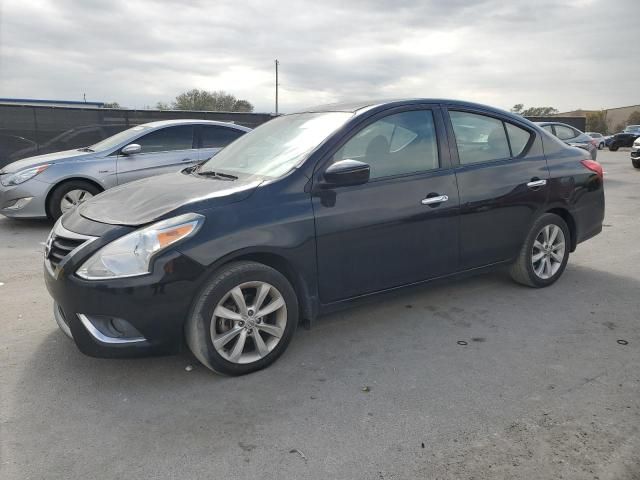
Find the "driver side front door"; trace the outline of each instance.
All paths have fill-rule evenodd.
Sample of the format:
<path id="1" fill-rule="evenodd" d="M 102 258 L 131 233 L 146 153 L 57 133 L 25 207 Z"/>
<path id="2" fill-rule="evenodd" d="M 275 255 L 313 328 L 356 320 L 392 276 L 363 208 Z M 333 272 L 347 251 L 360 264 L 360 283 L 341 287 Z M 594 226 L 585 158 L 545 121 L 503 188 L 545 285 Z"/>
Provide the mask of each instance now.
<path id="1" fill-rule="evenodd" d="M 449 162 L 449 152 L 440 111 L 435 107 L 418 109 L 414 106 L 412 110 L 398 109 L 374 117 L 348 139 L 319 171 L 322 172 L 331 163 L 348 158 L 363 161 L 371 167 L 370 180 L 363 185 L 316 189 L 313 199 L 315 219 L 320 298 L 325 304 L 432 278 L 456 271 L 458 267 L 459 205 L 456 178 Z"/>
<path id="2" fill-rule="evenodd" d="M 194 127 L 190 125 L 181 125 L 162 128 L 149 133 L 131 142 L 139 144 L 142 148 L 139 153 L 129 155 L 117 154 L 117 174 L 118 184 L 121 184 L 147 177 L 164 173 L 173 172 L 194 163 L 198 160 L 198 151 L 194 144 Z"/>

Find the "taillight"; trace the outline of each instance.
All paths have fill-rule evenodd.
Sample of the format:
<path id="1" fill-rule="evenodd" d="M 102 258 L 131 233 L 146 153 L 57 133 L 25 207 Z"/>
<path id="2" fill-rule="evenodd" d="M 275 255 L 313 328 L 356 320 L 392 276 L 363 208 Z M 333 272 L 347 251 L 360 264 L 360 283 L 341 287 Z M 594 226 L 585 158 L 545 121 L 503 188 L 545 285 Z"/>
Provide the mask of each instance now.
<path id="1" fill-rule="evenodd" d="M 604 173 L 602 167 L 597 161 L 591 160 L 582 160 L 581 162 L 583 166 L 584 166 L 588 169 L 596 173 L 600 179 L 603 179 Z"/>

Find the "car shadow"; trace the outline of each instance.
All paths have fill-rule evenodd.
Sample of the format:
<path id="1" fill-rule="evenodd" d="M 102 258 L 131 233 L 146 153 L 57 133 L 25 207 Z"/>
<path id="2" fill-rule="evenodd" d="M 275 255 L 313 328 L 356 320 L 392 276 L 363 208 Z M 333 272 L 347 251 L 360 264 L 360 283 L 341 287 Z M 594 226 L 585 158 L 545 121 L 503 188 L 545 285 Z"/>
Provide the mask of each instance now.
<path id="1" fill-rule="evenodd" d="M 51 229 L 54 223 L 52 220 L 46 218 L 40 219 L 28 219 L 12 218 L 0 216 L 0 228 L 4 229 L 8 231 L 23 232 L 42 231 Z"/>
<path id="2" fill-rule="evenodd" d="M 515 324 L 523 321 L 518 318 L 529 307 L 534 306 L 539 309 L 541 304 L 569 301 L 574 305 L 584 305 L 585 311 L 593 307 L 595 295 L 602 299 L 610 288 L 617 298 L 636 297 L 640 284 L 637 280 L 579 266 L 569 265 L 564 275 L 554 286 L 543 289 L 533 289 L 513 283 L 505 272 L 499 271 L 468 278 L 415 287 L 376 297 L 362 304 L 318 318 L 310 330 L 299 327 L 287 352 L 273 365 L 267 369 L 244 377 L 231 378 L 210 373 L 188 351 L 171 356 L 130 359 L 102 359 L 89 357 L 80 353 L 72 342 L 56 329 L 47 335 L 25 367 L 19 394 L 33 399 L 45 379 L 64 378 L 77 385 L 91 385 L 98 388 L 84 390 L 83 395 L 98 396 L 108 393 L 140 392 L 149 386 L 154 391 L 177 386 L 194 386 L 200 383 L 211 385 L 249 383 L 253 377 L 282 375 L 305 377 L 305 367 L 317 368 L 325 360 L 340 364 L 352 360 L 344 349 L 331 347 L 366 341 L 372 348 L 369 357 L 386 348 L 385 337 L 391 325 L 399 332 L 406 331 L 413 337 L 430 335 L 430 329 L 459 336 L 460 330 L 490 327 L 509 328 L 509 324 L 495 317 L 492 306 L 506 307 L 508 319 Z M 63 396 L 77 391 L 77 387 L 60 391 Z M 559 322 L 564 318 L 562 310 L 557 312 Z M 499 303 L 494 297 L 497 293 L 501 296 Z"/>

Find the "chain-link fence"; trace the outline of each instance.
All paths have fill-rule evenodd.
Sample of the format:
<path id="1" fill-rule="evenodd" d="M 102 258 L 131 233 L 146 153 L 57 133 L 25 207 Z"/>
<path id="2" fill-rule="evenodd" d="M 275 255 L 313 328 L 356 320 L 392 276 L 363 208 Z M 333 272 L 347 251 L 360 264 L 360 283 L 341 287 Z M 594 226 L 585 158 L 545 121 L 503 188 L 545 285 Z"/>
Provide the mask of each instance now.
<path id="1" fill-rule="evenodd" d="M 36 106 L 22 105 L 0 105 L 0 168 L 9 163 L 27 157 L 88 146 L 135 125 L 161 120 L 182 119 L 201 119 L 231 122 L 253 128 L 271 119 L 272 114 L 227 112 L 181 111 L 138 110 Z"/>

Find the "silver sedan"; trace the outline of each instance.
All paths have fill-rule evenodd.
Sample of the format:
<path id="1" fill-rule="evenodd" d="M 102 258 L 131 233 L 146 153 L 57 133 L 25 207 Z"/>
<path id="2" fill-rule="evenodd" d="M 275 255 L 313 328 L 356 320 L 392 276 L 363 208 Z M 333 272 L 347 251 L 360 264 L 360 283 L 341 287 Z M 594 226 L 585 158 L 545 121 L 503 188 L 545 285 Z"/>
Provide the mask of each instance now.
<path id="1" fill-rule="evenodd" d="M 230 123 L 200 120 L 171 120 L 148 123 L 130 128 L 88 147 L 26 158 L 12 163 L 0 170 L 0 214 L 16 218 L 56 218 L 85 200 L 111 187 L 150 176 L 181 169 L 208 159 L 228 144 L 251 129 Z"/>

